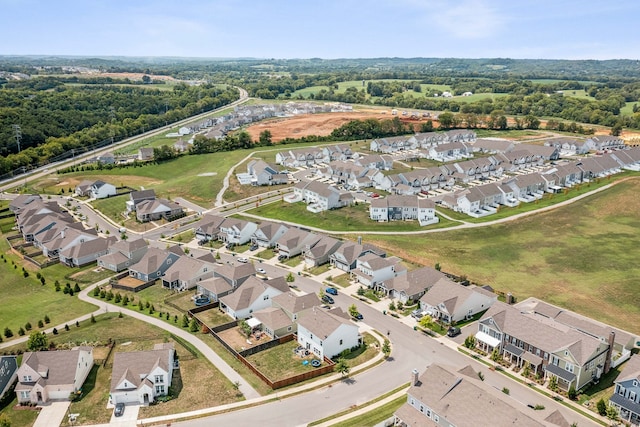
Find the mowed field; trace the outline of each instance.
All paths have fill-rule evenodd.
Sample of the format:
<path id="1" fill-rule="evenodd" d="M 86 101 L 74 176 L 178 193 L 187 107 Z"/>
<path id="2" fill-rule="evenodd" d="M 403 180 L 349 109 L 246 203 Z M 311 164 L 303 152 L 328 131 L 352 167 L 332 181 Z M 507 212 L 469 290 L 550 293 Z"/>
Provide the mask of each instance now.
<path id="1" fill-rule="evenodd" d="M 602 321 L 640 334 L 640 232 L 640 178 L 634 176 L 606 191 L 550 212 L 494 226 L 416 236 L 363 236 L 366 242 L 380 245 L 394 254 L 413 262 L 428 265 L 441 264 L 443 271 L 464 275 L 477 282 L 491 285 L 497 290 L 513 293 L 519 301 L 531 295 Z"/>

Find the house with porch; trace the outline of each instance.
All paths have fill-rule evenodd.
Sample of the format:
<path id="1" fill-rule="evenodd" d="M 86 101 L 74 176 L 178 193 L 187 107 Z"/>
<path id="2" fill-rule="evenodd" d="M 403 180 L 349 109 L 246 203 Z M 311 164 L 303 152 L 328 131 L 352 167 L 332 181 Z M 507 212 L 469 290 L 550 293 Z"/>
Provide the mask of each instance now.
<path id="1" fill-rule="evenodd" d="M 212 278 L 205 279 L 197 283 L 197 293 L 201 295 L 209 298 L 211 302 L 217 302 L 221 298 L 232 293 L 235 289 L 228 281 L 221 277 L 214 277 Z"/>
<path id="2" fill-rule="evenodd" d="M 428 149 L 428 158 L 438 161 L 444 162 L 463 159 L 464 158 L 468 158 L 473 156 L 471 146 L 463 142 L 448 142 Z"/>
<path id="3" fill-rule="evenodd" d="M 263 248 L 271 248 L 275 246 L 277 242 L 284 234 L 288 230 L 287 226 L 281 223 L 276 223 L 268 221 L 264 221 L 259 224 L 251 237 L 251 242 Z"/>
<path id="4" fill-rule="evenodd" d="M 379 284 L 400 275 L 406 274 L 407 270 L 401 263 L 401 259 L 394 257 L 387 258 L 372 253 L 359 257 L 356 262 L 356 268 L 352 272 L 356 281 L 369 288 L 373 289 Z"/>
<path id="5" fill-rule="evenodd" d="M 90 197 L 90 191 L 92 186 L 95 181 L 91 180 L 84 180 L 77 184 L 74 190 L 74 194 L 77 196 L 84 197 Z"/>
<path id="6" fill-rule="evenodd" d="M 282 309 L 274 307 L 269 307 L 253 312 L 253 318 L 260 322 L 260 327 L 263 332 L 273 339 L 295 333 L 297 326 L 285 313 Z"/>
<path id="7" fill-rule="evenodd" d="M 69 250 L 74 246 L 88 242 L 92 240 L 100 239 L 96 230 L 92 228 L 86 230 L 81 223 L 72 223 L 65 226 L 62 225 L 58 228 L 52 228 L 46 235 L 34 235 L 34 245 L 42 249 L 44 255 L 52 259 L 59 258 L 61 253 Z M 107 248 L 103 246 L 92 248 L 96 249 L 100 252 L 98 256 L 105 254 Z M 83 253 L 83 257 L 88 253 Z M 68 256 L 71 253 L 66 252 Z"/>
<path id="8" fill-rule="evenodd" d="M 148 244 L 146 240 L 142 238 L 130 240 L 121 240 L 109 246 L 107 254 L 99 257 L 97 261 L 98 266 L 115 272 L 119 272 L 138 262 L 146 252 L 148 248 Z"/>
<path id="9" fill-rule="evenodd" d="M 608 135 L 599 135 L 595 136 L 591 136 L 586 142 L 591 144 L 594 150 L 602 151 L 609 150 L 614 150 L 625 149 L 626 145 L 624 140 L 618 136 Z"/>
<path id="10" fill-rule="evenodd" d="M 412 145 L 414 145 L 417 147 L 427 148 L 441 144 L 447 142 L 447 138 L 444 133 L 434 132 L 424 132 L 422 133 L 417 133 L 408 138 L 407 142 Z"/>
<path id="11" fill-rule="evenodd" d="M 404 150 L 412 149 L 417 147 L 417 142 L 414 141 L 405 136 L 398 136 L 394 137 L 390 137 L 375 139 L 370 142 L 370 150 L 375 152 L 388 153 L 392 153 Z"/>
<path id="12" fill-rule="evenodd" d="M 236 245 L 241 245 L 250 241 L 252 236 L 258 227 L 256 223 L 253 222 L 235 218 L 226 218 L 219 226 L 218 239 L 226 243 L 232 243 Z"/>
<path id="13" fill-rule="evenodd" d="M 467 129 L 456 129 L 445 132 L 446 137 L 448 142 L 455 142 L 472 143 L 476 141 L 477 137 L 476 133 L 474 131 Z"/>
<path id="14" fill-rule="evenodd" d="M 298 326 L 297 330 L 298 344 L 322 360 L 324 357 L 331 358 L 339 354 L 343 351 L 361 345 L 362 341 L 358 326 L 351 321 L 348 315 L 339 308 L 328 310 L 318 307 L 312 307 L 300 312 L 297 322 Z"/>
<path id="15" fill-rule="evenodd" d="M 311 181 L 307 182 L 301 181 L 294 185 L 294 191 L 293 196 L 289 201 L 303 201 L 308 205 L 307 209 L 313 212 L 319 212 L 348 206 L 353 203 L 353 197 L 352 193 L 340 191 L 337 187 L 317 181 Z"/>
<path id="16" fill-rule="evenodd" d="M 175 351 L 172 343 L 156 343 L 153 350 L 128 352 L 115 352 L 113 362 L 109 402 L 114 405 L 118 403 L 147 405 L 156 401 L 158 397 L 167 395 L 171 386 L 174 370 L 178 368 Z"/>
<path id="17" fill-rule="evenodd" d="M 247 166 L 247 174 L 251 177 L 250 181 L 252 185 L 261 186 L 279 185 L 288 183 L 288 176 L 286 173 L 282 173 L 262 160 L 251 160 Z"/>
<path id="18" fill-rule="evenodd" d="M 162 219 L 169 220 L 183 214 L 183 208 L 176 203 L 165 199 L 157 199 L 153 200 L 146 200 L 141 202 L 136 205 L 136 217 L 138 221 L 145 222 L 154 221 Z"/>
<path id="19" fill-rule="evenodd" d="M 370 207 L 370 219 L 381 222 L 403 220 L 418 220 L 421 226 L 438 223 L 439 219 L 436 215 L 434 201 L 415 196 L 401 195 L 390 195 L 384 198 L 372 199 Z"/>
<path id="20" fill-rule="evenodd" d="M 488 310 L 497 300 L 497 295 L 481 287 L 469 286 L 464 286 L 447 278 L 440 278 L 420 299 L 420 307 L 424 312 L 431 313 L 430 316 L 435 320 L 440 321 L 446 324 L 452 324 L 472 318 L 476 314 Z"/>
<path id="21" fill-rule="evenodd" d="M 218 215 L 209 214 L 205 214 L 202 219 L 198 223 L 195 232 L 196 238 L 201 242 L 205 242 L 218 240 L 218 236 L 220 232 L 220 227 L 226 218 Z"/>
<path id="22" fill-rule="evenodd" d="M 94 365 L 93 347 L 82 346 L 68 350 L 28 352 L 24 353 L 20 367 L 17 372 L 18 382 L 15 388 L 18 403 L 27 403 L 40 404 L 55 400 L 69 400 L 70 394 L 79 391 Z"/>
<path id="23" fill-rule="evenodd" d="M 82 241 L 59 251 L 59 258 L 60 262 L 70 267 L 78 267 L 90 264 L 94 262 L 100 257 L 107 254 L 110 246 L 116 243 L 117 240 L 115 236 L 104 238 L 99 237 L 99 238 Z"/>
<path id="24" fill-rule="evenodd" d="M 342 144 L 332 145 L 324 146 L 322 149 L 325 158 L 329 160 L 329 162 L 334 161 L 344 161 L 352 158 L 353 154 L 352 150 L 348 145 Z"/>
<path id="25" fill-rule="evenodd" d="M 620 420 L 635 425 L 640 425 L 640 356 L 636 354 L 625 364 L 620 374 L 615 380 L 615 389 L 613 394 L 609 400 L 609 405 L 617 409 Z"/>
<path id="26" fill-rule="evenodd" d="M 393 169 L 393 157 L 389 155 L 368 154 L 370 155 L 361 156 L 355 159 L 355 164 L 359 165 L 368 169 L 389 170 Z"/>
<path id="27" fill-rule="evenodd" d="M 129 199 L 126 203 L 126 208 L 127 212 L 131 213 L 136 211 L 136 206 L 144 201 L 152 201 L 156 199 L 155 191 L 152 189 L 147 190 L 133 191 L 129 194 Z"/>
<path id="28" fill-rule="evenodd" d="M 553 321 L 550 317 L 496 301 L 479 321 L 476 336 L 478 346 L 489 353 L 497 349 L 504 358 L 521 367 L 527 363 L 533 374 L 541 374 L 547 379 L 552 376 L 556 378 L 558 386 L 563 390 L 569 390 L 572 386 L 578 391 L 597 379 L 610 370 L 613 345 L 612 337 L 604 341 L 596 337 L 562 323 Z"/>

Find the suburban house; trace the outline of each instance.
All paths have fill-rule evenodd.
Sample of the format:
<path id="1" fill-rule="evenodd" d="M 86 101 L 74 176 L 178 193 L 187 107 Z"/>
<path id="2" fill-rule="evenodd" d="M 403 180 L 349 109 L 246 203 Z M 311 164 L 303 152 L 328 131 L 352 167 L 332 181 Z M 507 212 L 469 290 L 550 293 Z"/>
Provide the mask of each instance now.
<path id="1" fill-rule="evenodd" d="M 279 255 L 282 255 L 288 258 L 291 258 L 301 254 L 305 249 L 306 247 L 315 245 L 322 237 L 317 234 L 294 227 L 287 230 L 276 242 L 276 249 Z"/>
<path id="2" fill-rule="evenodd" d="M 143 147 L 138 150 L 138 160 L 145 161 L 152 160 L 154 157 L 154 152 L 153 148 L 149 147 Z"/>
<path id="3" fill-rule="evenodd" d="M 611 155 L 619 164 L 623 169 L 636 171 L 640 171 L 640 147 L 630 149 L 626 150 L 620 150 L 613 153 Z"/>
<path id="4" fill-rule="evenodd" d="M 150 247 L 142 257 L 139 262 L 129 267 L 129 276 L 137 279 L 146 282 L 160 278 L 169 268 L 172 264 L 180 258 L 184 253 L 180 254 L 179 251 L 166 250 Z"/>
<path id="5" fill-rule="evenodd" d="M 414 196 L 394 195 L 390 195 L 384 198 L 372 199 L 370 207 L 370 219 L 377 221 L 418 220 L 421 226 L 438 223 L 439 219 L 436 215 L 434 201 Z"/>
<path id="6" fill-rule="evenodd" d="M 247 166 L 247 175 L 250 176 L 250 181 L 252 185 L 260 186 L 269 185 L 288 184 L 288 176 L 286 173 L 282 173 L 262 160 L 251 160 Z"/>
<path id="7" fill-rule="evenodd" d="M 359 165 L 368 169 L 389 170 L 393 169 L 393 157 L 389 155 L 368 154 L 355 159 L 355 164 Z"/>
<path id="8" fill-rule="evenodd" d="M 294 202 L 303 201 L 309 205 L 307 209 L 313 212 L 319 212 L 338 208 L 351 205 L 354 199 L 352 194 L 348 192 L 343 192 L 334 186 L 317 181 L 311 181 L 307 182 L 301 181 L 294 185 L 294 193 L 284 198 L 285 201 Z"/>
<path id="9" fill-rule="evenodd" d="M 119 272 L 138 262 L 146 252 L 148 248 L 148 242 L 144 239 L 141 238 L 133 240 L 122 240 L 112 244 L 108 249 L 108 253 L 98 258 L 98 266 L 115 272 Z"/>
<path id="10" fill-rule="evenodd" d="M 185 152 L 189 150 L 190 146 L 189 142 L 184 140 L 181 138 L 173 144 L 173 148 L 177 151 L 175 152 L 181 153 Z"/>
<path id="11" fill-rule="evenodd" d="M 520 201 L 527 202 L 531 202 L 542 197 L 547 190 L 547 180 L 539 173 L 529 173 L 531 174 L 519 175 L 505 182 L 505 184 L 512 188 L 514 194 Z"/>
<path id="12" fill-rule="evenodd" d="M 276 296 L 272 300 L 272 306 L 281 309 L 292 322 L 296 322 L 298 319 L 301 312 L 310 308 L 322 305 L 318 295 L 311 293 L 298 295 L 290 291 L 288 291 Z"/>
<path id="13" fill-rule="evenodd" d="M 349 320 L 349 316 L 339 308 L 328 310 L 317 307 L 312 307 L 301 312 L 298 318 L 297 338 L 300 345 L 308 350 L 321 359 L 325 357 L 330 358 L 340 354 L 343 351 L 360 345 L 362 341 L 358 326 Z"/>
<path id="14" fill-rule="evenodd" d="M 212 278 L 205 279 L 197 283 L 197 293 L 201 295 L 209 298 L 211 302 L 219 301 L 220 298 L 225 296 L 233 292 L 235 288 L 227 282 L 224 278 L 220 277 L 214 277 Z"/>
<path id="15" fill-rule="evenodd" d="M 51 258 L 59 258 L 61 253 L 70 249 L 74 246 L 93 240 L 100 239 L 95 229 L 85 229 L 81 223 L 73 223 L 56 229 L 51 229 L 50 233 L 41 236 L 39 235 L 34 236 L 34 245 L 42 249 L 43 254 Z M 98 252 L 102 252 L 98 256 L 102 255 L 106 253 L 106 247 L 101 246 L 97 248 Z M 68 252 L 64 252 L 68 255 L 72 255 Z M 88 254 L 85 252 L 83 256 Z"/>
<path id="16" fill-rule="evenodd" d="M 145 222 L 158 220 L 162 219 L 169 220 L 182 214 L 183 214 L 183 208 L 178 204 L 165 199 L 156 199 L 154 200 L 146 200 L 141 202 L 136 205 L 136 217 L 138 221 Z"/>
<path id="17" fill-rule="evenodd" d="M 387 253 L 371 244 L 365 244 L 348 241 L 342 244 L 334 253 L 329 256 L 329 260 L 332 266 L 349 273 L 356 268 L 356 263 L 357 259 L 369 253 L 373 253 L 381 257 L 385 257 Z"/>
<path id="18" fill-rule="evenodd" d="M 584 158 L 578 165 L 584 172 L 584 179 L 593 179 L 606 177 L 613 174 L 621 172 L 621 168 L 619 163 L 613 156 L 613 154 L 606 154 L 595 157 Z"/>
<path id="19" fill-rule="evenodd" d="M 129 352 L 115 352 L 113 362 L 109 400 L 114 405 L 118 403 L 147 405 L 156 401 L 157 397 L 167 395 L 172 382 L 173 370 L 177 368 L 177 361 L 175 357 L 175 351 L 172 343 L 155 344 L 154 350 Z"/>
<path id="20" fill-rule="evenodd" d="M 560 155 L 561 149 L 557 147 L 544 145 L 537 145 L 522 143 L 517 144 L 517 150 L 525 150 L 532 154 L 535 157 L 541 158 L 545 161 L 554 161 L 559 159 Z"/>
<path id="21" fill-rule="evenodd" d="M 251 238 L 252 243 L 264 248 L 270 248 L 275 246 L 277 241 L 289 228 L 285 225 L 280 223 L 276 223 L 268 221 L 263 221 L 258 226 Z"/>
<path id="22" fill-rule="evenodd" d="M 431 267 L 426 266 L 415 270 L 409 271 L 405 274 L 393 278 L 378 284 L 375 290 L 383 292 L 391 298 L 395 298 L 405 304 L 411 301 L 418 301 L 421 296 L 425 294 L 435 283 L 442 279 L 447 277 L 445 274 Z"/>
<path id="23" fill-rule="evenodd" d="M 328 158 L 322 150 L 317 148 L 305 148 L 301 149 L 279 152 L 276 155 L 276 163 L 288 167 L 308 167 L 320 163 L 328 163 Z"/>
<path id="24" fill-rule="evenodd" d="M 427 148 L 433 146 L 444 143 L 448 140 L 444 133 L 432 132 L 425 132 L 421 133 L 417 133 L 408 138 L 408 144 L 419 146 L 423 148 Z"/>
<path id="25" fill-rule="evenodd" d="M 330 162 L 338 160 L 343 161 L 350 159 L 353 155 L 351 148 L 348 145 L 341 144 L 337 145 L 333 145 L 323 146 L 322 150 L 325 156 Z"/>
<path id="26" fill-rule="evenodd" d="M 114 164 L 115 162 L 115 156 L 113 152 L 106 152 L 97 156 L 96 159 L 99 162 L 103 164 Z"/>
<path id="27" fill-rule="evenodd" d="M 289 290 L 288 285 L 285 281 L 273 279 L 265 281 L 259 279 L 254 276 L 248 279 L 245 283 L 232 293 L 220 298 L 220 309 L 234 319 L 245 319 L 251 317 L 253 312 L 272 306 L 272 298 L 280 294 Z M 284 286 L 281 285 L 284 281 Z"/>
<path id="28" fill-rule="evenodd" d="M 117 241 L 115 235 L 107 238 L 99 238 L 83 241 L 80 242 L 59 251 L 59 258 L 60 262 L 70 267 L 80 267 L 94 262 L 100 257 L 107 254 L 109 247 Z"/>
<path id="29" fill-rule="evenodd" d="M 77 185 L 76 186 L 74 192 L 76 196 L 86 197 L 90 197 L 90 192 L 91 188 L 95 181 L 89 180 L 83 180 Z"/>
<path id="30" fill-rule="evenodd" d="M 17 372 L 18 380 L 15 390 L 19 403 L 32 403 L 39 404 L 48 402 L 52 400 L 69 400 L 70 394 L 79 391 L 94 365 L 93 347 L 82 346 L 69 350 L 30 352 L 24 353 L 21 365 Z"/>
<path id="31" fill-rule="evenodd" d="M 272 338 L 277 338 L 288 335 L 295 332 L 297 326 L 285 313 L 282 309 L 274 307 L 269 307 L 253 312 L 253 318 L 260 322 L 262 331 Z"/>
<path id="32" fill-rule="evenodd" d="M 214 240 L 218 240 L 218 235 L 220 231 L 220 227 L 225 220 L 225 218 L 221 216 L 209 214 L 205 214 L 198 224 L 195 231 L 196 238 L 201 242 L 206 242 Z"/>
<path id="33" fill-rule="evenodd" d="M 391 137 L 375 139 L 371 141 L 370 146 L 370 150 L 376 152 L 388 153 L 392 153 L 404 150 L 413 149 L 417 147 L 417 143 L 405 136 L 398 136 L 394 137 Z"/>
<path id="34" fill-rule="evenodd" d="M 483 139 L 481 138 L 476 140 L 472 147 L 474 152 L 494 154 L 508 152 L 513 150 L 515 146 L 514 142 L 508 140 L 500 139 Z"/>
<path id="35" fill-rule="evenodd" d="M 356 262 L 356 269 L 352 272 L 358 282 L 370 288 L 374 288 L 380 283 L 400 275 L 406 274 L 407 270 L 396 257 L 384 258 L 372 253 L 358 258 Z"/>
<path id="36" fill-rule="evenodd" d="M 239 263 L 235 264 L 225 264 L 216 266 L 214 272 L 214 276 L 222 278 L 224 280 L 234 289 L 241 285 L 250 277 L 255 276 L 256 272 L 255 266 L 251 263 Z"/>
<path id="37" fill-rule="evenodd" d="M 558 315 L 559 309 L 548 305 L 537 307 L 536 300 L 530 298 L 517 306 L 511 306 L 497 301 L 480 319 L 476 335 L 477 345 L 489 352 L 496 348 L 503 356 L 519 366 L 528 363 L 533 373 L 542 374 L 547 378 L 554 376 L 561 389 L 568 390 L 572 387 L 578 390 L 597 380 L 613 366 L 617 366 L 617 360 L 623 358 L 616 355 L 618 359 L 612 359 L 616 334 L 612 328 L 608 337 L 598 337 L 586 332 L 581 328 L 562 323 L 552 318 Z"/>
<path id="38" fill-rule="evenodd" d="M 322 235 L 316 243 L 312 245 L 310 244 L 305 247 L 302 254 L 304 258 L 305 264 L 309 267 L 315 267 L 329 262 L 329 257 L 342 245 L 342 241 L 326 235 Z"/>
<path id="39" fill-rule="evenodd" d="M 0 402 L 5 395 L 5 394 L 11 387 L 17 379 L 17 372 L 18 368 L 17 361 L 17 357 L 13 355 L 9 355 L 5 356 L 0 356 Z"/>
<path id="40" fill-rule="evenodd" d="M 620 374 L 615 380 L 615 390 L 609 401 L 609 405 L 616 408 L 621 420 L 636 425 L 640 425 L 640 355 L 633 355 L 630 359 L 624 366 Z"/>
<path id="41" fill-rule="evenodd" d="M 152 189 L 148 190 L 132 191 L 129 195 L 129 199 L 126 203 L 127 212 L 133 212 L 136 210 L 136 206 L 140 203 L 144 201 L 151 201 L 156 199 L 155 191 Z"/>
<path id="42" fill-rule="evenodd" d="M 204 261 L 190 257 L 185 255 L 178 258 L 165 272 L 162 276 L 162 286 L 176 291 L 183 291 L 194 288 L 198 283 L 204 279 L 212 278 L 214 275 L 214 270 L 213 265 Z"/>
<path id="43" fill-rule="evenodd" d="M 254 233 L 258 227 L 256 223 L 244 220 L 233 218 L 226 218 L 219 226 L 218 239 L 224 242 L 239 245 L 245 244 L 250 241 Z"/>
<path id="44" fill-rule="evenodd" d="M 97 199 L 107 198 L 116 195 L 117 193 L 116 187 L 113 185 L 100 180 L 97 180 L 92 183 L 88 190 L 88 194 L 83 194 L 92 198 Z M 77 187 L 76 192 L 77 194 Z"/>
<path id="45" fill-rule="evenodd" d="M 563 138 L 554 138 L 546 141 L 543 145 L 554 147 L 559 149 L 562 155 L 580 155 L 587 154 L 589 151 L 594 149 L 594 145 L 589 141 L 585 141 L 562 137 Z"/>
<path id="46" fill-rule="evenodd" d="M 438 161 L 444 162 L 449 161 L 458 160 L 464 158 L 472 157 L 473 153 L 470 145 L 465 142 L 450 142 L 433 147 L 430 147 L 428 151 L 428 158 Z"/>
<path id="47" fill-rule="evenodd" d="M 41 196 L 36 194 L 21 194 L 14 199 L 9 203 L 9 207 L 10 211 L 14 213 L 18 213 L 34 201 L 42 201 Z"/>
<path id="48" fill-rule="evenodd" d="M 532 427 L 569 426 L 570 424 L 559 411 L 555 411 L 544 419 L 542 415 L 535 411 L 522 412 L 527 408 L 523 405 L 512 406 L 513 399 L 504 393 L 482 381 L 476 371 L 469 365 L 457 370 L 455 368 L 433 363 L 421 375 L 415 368 L 411 374 L 411 385 L 407 393 L 407 402 L 394 413 L 393 425 L 402 427 L 435 426 L 473 427 L 478 425 Z M 540 420 L 533 418 L 540 416 Z"/>
<path id="49" fill-rule="evenodd" d="M 445 132 L 446 137 L 448 142 L 455 142 L 472 143 L 476 141 L 477 137 L 476 133 L 474 131 L 467 129 L 456 129 Z"/>
<path id="50" fill-rule="evenodd" d="M 624 140 L 618 136 L 606 135 L 598 135 L 590 137 L 587 141 L 588 145 L 590 143 L 594 150 L 602 151 L 607 150 L 617 150 L 622 149 L 626 147 Z"/>
<path id="51" fill-rule="evenodd" d="M 454 324 L 461 321 L 469 319 L 478 313 L 485 311 L 493 305 L 497 300 L 497 295 L 481 287 L 469 286 L 464 286 L 452 281 L 447 278 L 440 278 L 420 299 L 420 308 L 434 319 L 447 324 Z"/>

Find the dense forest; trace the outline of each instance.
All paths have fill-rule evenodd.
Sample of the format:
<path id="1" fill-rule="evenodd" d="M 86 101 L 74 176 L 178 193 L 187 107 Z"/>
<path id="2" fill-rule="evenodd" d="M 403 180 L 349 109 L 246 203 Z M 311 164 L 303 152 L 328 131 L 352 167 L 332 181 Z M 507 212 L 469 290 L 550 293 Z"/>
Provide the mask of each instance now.
<path id="1" fill-rule="evenodd" d="M 378 105 L 400 108 L 444 111 L 445 127 L 481 127 L 504 128 L 506 115 L 512 117 L 518 127 L 535 127 L 543 119 L 547 120 L 547 127 L 589 133 L 592 125 L 609 126 L 617 133 L 623 128 L 640 129 L 640 112 L 635 103 L 640 101 L 640 62 L 632 60 L 595 61 L 486 59 L 388 58 L 326 60 L 317 58 L 292 60 L 276 59 L 126 58 L 32 57 L 4 57 L 0 60 L 0 174 L 62 158 L 72 150 L 80 151 L 104 141 L 117 140 L 229 103 L 239 97 L 234 85 L 246 89 L 251 96 L 267 99 L 309 99 Z M 145 74 L 145 81 L 102 77 L 97 72 L 125 72 Z M 246 141 L 228 140 L 224 148 L 201 142 L 199 150 L 206 151 L 246 146 Z M 446 87 L 454 96 L 470 91 L 476 96 L 472 99 L 438 97 L 437 87 Z M 156 76 L 169 76 L 198 84 L 178 84 L 168 90 Z M 22 135 L 19 155 L 14 127 L 20 125 Z M 364 84 L 340 89 L 340 83 L 356 81 Z"/>
<path id="2" fill-rule="evenodd" d="M 179 84 L 169 91 L 154 89 L 152 84 L 145 86 L 139 85 L 97 84 L 74 86 L 67 86 L 62 78 L 50 77 L 7 82 L 0 92 L 0 175 L 16 169 L 41 164 L 62 158 L 73 149 L 77 155 L 88 147 L 104 141 L 115 141 L 195 115 L 232 102 L 239 97 L 237 89 L 209 84 L 194 86 Z M 19 154 L 14 125 L 19 125 L 21 136 Z"/>

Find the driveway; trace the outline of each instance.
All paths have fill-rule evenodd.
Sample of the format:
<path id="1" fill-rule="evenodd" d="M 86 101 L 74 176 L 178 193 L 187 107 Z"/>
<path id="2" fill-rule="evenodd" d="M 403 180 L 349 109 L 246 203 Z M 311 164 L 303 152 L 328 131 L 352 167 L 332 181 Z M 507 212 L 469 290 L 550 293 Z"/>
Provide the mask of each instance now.
<path id="1" fill-rule="evenodd" d="M 54 402 L 50 402 L 38 406 L 42 408 L 33 426 L 34 427 L 43 427 L 58 426 L 65 420 L 70 403 L 69 401 L 58 401 Z"/>
<path id="2" fill-rule="evenodd" d="M 111 419 L 109 425 L 112 426 L 120 426 L 122 427 L 129 426 L 133 427 L 136 426 L 140 405 L 128 404 L 125 407 L 124 414 L 120 417 L 115 417 L 112 411 Z"/>

